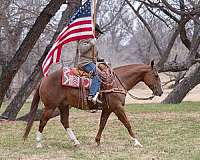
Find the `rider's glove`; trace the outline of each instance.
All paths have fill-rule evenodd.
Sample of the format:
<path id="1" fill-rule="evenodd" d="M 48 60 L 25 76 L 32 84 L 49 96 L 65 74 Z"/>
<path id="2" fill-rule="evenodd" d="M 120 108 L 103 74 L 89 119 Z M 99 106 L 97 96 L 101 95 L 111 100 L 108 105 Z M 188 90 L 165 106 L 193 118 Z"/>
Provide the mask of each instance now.
<path id="1" fill-rule="evenodd" d="M 104 62 L 104 59 L 102 58 L 97 58 L 97 62 Z"/>
<path id="2" fill-rule="evenodd" d="M 90 43 L 93 45 L 97 44 L 96 43 L 96 39 L 94 38 L 92 39 L 91 39 Z"/>

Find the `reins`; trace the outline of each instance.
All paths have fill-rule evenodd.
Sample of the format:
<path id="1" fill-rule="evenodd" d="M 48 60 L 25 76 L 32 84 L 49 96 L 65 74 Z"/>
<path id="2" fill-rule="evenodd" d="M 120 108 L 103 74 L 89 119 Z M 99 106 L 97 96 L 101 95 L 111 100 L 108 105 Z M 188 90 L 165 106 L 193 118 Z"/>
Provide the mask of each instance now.
<path id="1" fill-rule="evenodd" d="M 129 94 L 129 95 L 132 99 L 141 100 L 152 100 L 155 96 L 154 95 L 152 96 L 143 98 L 132 95 L 129 91 L 128 92 L 123 83 L 114 71 L 113 72 L 113 73 L 118 80 L 125 91 L 125 92 Z"/>
<path id="2" fill-rule="evenodd" d="M 104 66 L 105 64 L 108 68 L 109 73 L 107 72 L 106 74 L 97 67 L 99 66 L 96 66 L 97 74 L 98 74 L 100 78 L 99 77 L 100 82 L 104 84 L 105 85 L 113 85 L 113 81 L 114 81 L 113 77 L 113 73 L 112 68 L 108 65 L 104 63 Z"/>
<path id="3" fill-rule="evenodd" d="M 138 97 L 137 97 L 133 95 L 128 91 L 129 92 L 127 92 L 132 99 L 141 100 L 152 100 L 155 96 L 154 95 L 149 97 L 144 98 Z"/>

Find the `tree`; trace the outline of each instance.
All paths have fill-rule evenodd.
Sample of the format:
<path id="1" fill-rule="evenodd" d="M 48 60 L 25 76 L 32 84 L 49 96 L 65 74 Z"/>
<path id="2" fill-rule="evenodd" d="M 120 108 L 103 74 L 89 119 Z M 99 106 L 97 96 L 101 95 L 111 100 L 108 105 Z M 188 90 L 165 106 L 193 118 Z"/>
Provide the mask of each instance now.
<path id="1" fill-rule="evenodd" d="M 174 103 L 172 104 L 176 103 L 180 103 L 188 93 L 191 90 L 197 85 L 200 84 L 200 64 L 197 64 L 192 67 L 190 67 L 190 73 L 186 76 L 184 78 L 173 90 L 173 91 L 161 102 L 165 104 Z"/>
<path id="2" fill-rule="evenodd" d="M 0 75 L 0 106 L 2 105 L 3 99 L 10 84 L 12 80 L 22 64 L 24 63 L 27 58 L 28 55 L 46 26 L 47 24 L 50 20 L 55 14 L 62 4 L 65 3 L 65 0 L 58 0 L 60 1 L 55 0 L 51 0 L 47 6 L 46 6 L 38 17 L 34 24 L 30 30 L 27 34 L 25 38 L 14 56 L 9 62 L 7 65 L 5 65 L 1 66 L 2 69 Z"/>
<path id="3" fill-rule="evenodd" d="M 45 58 L 47 54 L 51 48 L 57 37 L 62 30 L 65 26 L 67 21 L 72 15 L 73 14 L 75 9 L 80 5 L 80 1 L 78 0 L 74 4 L 75 0 L 73 3 L 69 4 L 67 8 L 62 14 L 62 16 L 57 29 L 50 43 L 46 48 L 42 56 L 35 67 L 33 72 L 32 73 L 28 78 L 17 94 L 12 101 L 8 106 L 2 115 L 2 117 L 3 117 L 10 120 L 15 120 L 17 116 L 18 113 L 22 107 L 27 98 L 29 97 L 32 92 L 37 86 L 43 76 L 41 70 L 42 63 Z"/>
<path id="4" fill-rule="evenodd" d="M 134 5 L 128 0 L 125 0 L 130 7 L 137 16 L 141 21 L 149 32 L 149 33 L 160 56 L 159 62 L 158 63 L 159 71 L 162 72 L 170 71 L 177 72 L 185 70 L 188 71 L 193 64 L 198 62 L 199 55 L 197 51 L 199 47 L 199 25 L 200 1 L 194 2 L 196 1 L 186 1 L 182 0 L 176 1 L 171 1 L 170 0 L 171 4 L 165 0 L 160 0 L 156 1 L 146 0 L 145 1 L 137 0 L 137 3 L 139 3 L 138 9 L 135 9 Z M 166 24 L 166 26 L 169 21 L 174 26 L 174 31 L 168 41 L 165 49 L 159 44 L 154 32 L 149 24 L 141 14 L 140 11 L 141 10 L 145 11 L 144 7 L 148 12 L 158 19 Z M 184 45 L 189 49 L 189 53 L 186 59 L 182 62 L 173 62 L 173 63 L 169 61 L 169 57 L 173 46 L 178 35 L 180 35 L 181 40 Z M 179 102 L 186 96 L 185 92 L 180 92 L 179 88 L 180 88 L 181 83 L 179 83 L 170 95 L 163 102 Z M 187 29 L 187 25 L 193 29 L 191 36 L 192 41 L 189 40 L 188 35 L 186 31 L 191 31 L 191 29 Z M 198 77 L 192 77 L 193 84 L 198 85 Z M 188 82 L 188 78 L 184 77 L 183 82 Z M 186 89 L 186 94 L 194 87 Z M 176 99 L 178 94 L 179 94 L 181 98 Z M 195 71 L 191 74 L 197 74 Z M 198 71 L 198 69 L 195 70 Z"/>

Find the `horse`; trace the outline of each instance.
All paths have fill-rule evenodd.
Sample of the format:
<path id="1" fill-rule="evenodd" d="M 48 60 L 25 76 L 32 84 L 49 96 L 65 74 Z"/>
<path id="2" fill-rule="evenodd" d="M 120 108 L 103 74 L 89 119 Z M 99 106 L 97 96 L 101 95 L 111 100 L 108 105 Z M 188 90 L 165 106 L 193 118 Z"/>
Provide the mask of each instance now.
<path id="1" fill-rule="evenodd" d="M 96 109 L 100 106 L 102 111 L 101 114 L 99 128 L 95 139 L 97 146 L 100 145 L 100 141 L 103 130 L 111 113 L 114 112 L 115 114 L 127 129 L 130 136 L 131 140 L 136 147 L 143 147 L 136 136 L 136 135 L 132 130 L 130 123 L 126 115 L 124 110 L 125 100 L 127 92 L 135 86 L 139 82 L 144 82 L 152 91 L 154 96 L 161 96 L 163 92 L 159 75 L 153 61 L 149 64 L 131 64 L 118 67 L 113 69 L 114 77 L 113 88 L 118 90 L 112 90 L 109 92 L 105 92 L 101 98 L 102 104 L 90 104 L 90 109 Z M 79 146 L 80 144 L 69 125 L 69 110 L 71 106 L 76 108 L 83 109 L 79 107 L 80 101 L 79 94 L 79 89 L 71 87 L 63 87 L 61 84 L 61 79 L 62 69 L 61 69 L 54 72 L 47 77 L 43 78 L 36 91 L 33 98 L 29 114 L 29 120 L 28 120 L 25 132 L 23 136 L 24 140 L 27 138 L 33 124 L 36 112 L 40 98 L 44 105 L 44 110 L 40 120 L 39 128 L 36 134 L 36 138 L 37 148 L 42 147 L 41 141 L 42 137 L 42 133 L 44 128 L 48 121 L 52 116 L 56 108 L 58 108 L 60 113 L 60 121 L 65 129 L 67 133 L 69 138 L 71 139 L 75 146 Z"/>

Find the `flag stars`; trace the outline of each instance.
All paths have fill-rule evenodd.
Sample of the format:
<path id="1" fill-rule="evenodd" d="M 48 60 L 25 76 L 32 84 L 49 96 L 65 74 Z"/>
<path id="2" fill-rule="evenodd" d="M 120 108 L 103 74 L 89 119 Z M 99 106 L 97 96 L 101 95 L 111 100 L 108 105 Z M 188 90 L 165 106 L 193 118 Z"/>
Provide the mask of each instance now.
<path id="1" fill-rule="evenodd" d="M 75 15 L 71 18 L 70 23 L 75 20 L 79 18 L 86 17 L 92 16 L 91 15 L 91 0 L 89 0 L 85 3 L 84 4 L 84 5 L 79 8 L 80 9 L 76 11 Z"/>

